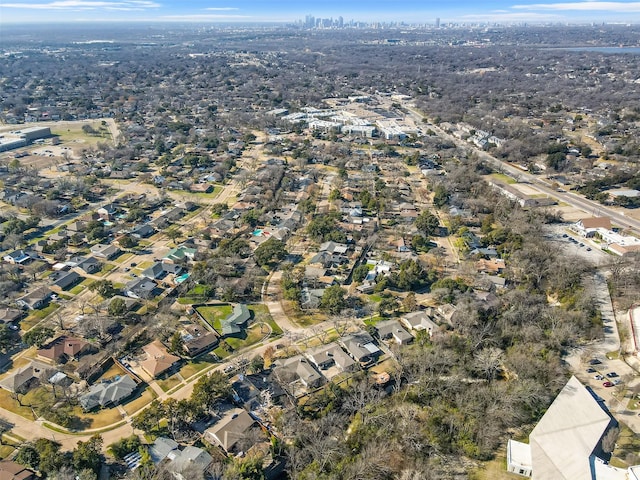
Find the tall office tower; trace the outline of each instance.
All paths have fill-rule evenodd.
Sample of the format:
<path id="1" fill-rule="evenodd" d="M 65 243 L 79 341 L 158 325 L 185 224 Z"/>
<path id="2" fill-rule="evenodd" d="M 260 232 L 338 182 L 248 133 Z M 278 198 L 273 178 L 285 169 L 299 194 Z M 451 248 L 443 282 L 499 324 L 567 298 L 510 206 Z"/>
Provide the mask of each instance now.
<path id="1" fill-rule="evenodd" d="M 440 28 L 440 18 L 436 18 L 436 28 Z"/>

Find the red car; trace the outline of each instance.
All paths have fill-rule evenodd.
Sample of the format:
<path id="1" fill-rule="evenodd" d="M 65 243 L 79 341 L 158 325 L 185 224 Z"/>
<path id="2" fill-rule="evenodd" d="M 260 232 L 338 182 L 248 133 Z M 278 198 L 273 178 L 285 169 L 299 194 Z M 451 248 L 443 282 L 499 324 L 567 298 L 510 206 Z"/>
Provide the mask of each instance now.
<path id="1" fill-rule="evenodd" d="M 606 387 L 612 387 L 615 385 L 612 382 L 608 381 L 607 381 L 603 383 L 603 386 Z"/>

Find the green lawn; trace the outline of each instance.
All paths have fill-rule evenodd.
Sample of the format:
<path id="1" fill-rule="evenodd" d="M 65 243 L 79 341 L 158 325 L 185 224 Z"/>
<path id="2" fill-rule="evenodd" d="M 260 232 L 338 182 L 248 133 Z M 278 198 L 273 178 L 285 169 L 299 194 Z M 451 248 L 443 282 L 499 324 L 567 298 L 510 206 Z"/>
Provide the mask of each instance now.
<path id="1" fill-rule="evenodd" d="M 187 292 L 184 297 L 180 297 L 178 300 L 178 303 L 183 304 L 191 304 L 204 302 L 209 298 L 209 294 L 210 288 L 204 285 L 195 285 L 192 289 Z"/>
<path id="2" fill-rule="evenodd" d="M 513 184 L 517 183 L 517 181 L 511 177 L 507 175 L 500 173 L 494 173 L 489 176 L 491 177 L 506 184 Z"/>
<path id="3" fill-rule="evenodd" d="M 90 278 L 85 278 L 82 282 L 75 286 L 71 289 L 68 291 L 72 294 L 77 295 L 83 291 L 95 282 L 96 281 Z"/>
<path id="4" fill-rule="evenodd" d="M 185 380 L 201 371 L 215 363 L 211 360 L 207 359 L 208 355 L 204 355 L 196 360 L 189 362 L 182 367 L 179 372 L 180 374 Z"/>
<path id="5" fill-rule="evenodd" d="M 137 397 L 123 405 L 124 410 L 130 415 L 139 410 L 145 406 L 149 404 L 156 398 L 156 394 L 151 388 L 147 388 L 140 394 Z"/>
<path id="6" fill-rule="evenodd" d="M 116 268 L 117 267 L 113 264 L 109 263 L 105 263 L 104 265 L 103 263 L 101 270 L 95 275 L 102 276 L 100 277 L 105 276 Z"/>
<path id="7" fill-rule="evenodd" d="M 263 322 L 269 324 L 272 330 L 272 335 L 277 336 L 282 335 L 283 331 L 272 318 L 266 305 L 257 304 L 255 305 L 249 305 L 248 308 L 253 313 L 254 319 L 254 323 Z"/>
<path id="8" fill-rule="evenodd" d="M 164 392 L 166 392 L 170 390 L 174 387 L 181 383 L 180 379 L 177 375 L 173 375 L 163 380 L 157 380 L 157 383 Z"/>
<path id="9" fill-rule="evenodd" d="M 225 318 L 232 313 L 233 307 L 227 304 L 228 305 L 205 306 L 196 308 L 199 314 L 215 329 L 219 331 L 220 327 L 220 321 Z"/>
<path id="10" fill-rule="evenodd" d="M 246 330 L 246 338 L 242 339 L 243 338 L 228 337 L 224 339 L 234 350 L 238 350 L 255 344 L 259 342 L 265 336 L 265 332 L 262 330 L 261 325 L 254 325 Z"/>
<path id="11" fill-rule="evenodd" d="M 1 459 L 5 459 L 9 457 L 15 450 L 16 449 L 12 446 L 8 445 L 1 445 L 0 448 L 0 457 Z"/>
<path id="12" fill-rule="evenodd" d="M 41 320 L 45 318 L 56 310 L 60 307 L 60 305 L 55 303 L 50 303 L 46 307 L 42 309 L 36 310 L 32 313 L 32 316 L 36 317 L 37 319 Z M 29 320 L 29 317 L 27 317 L 27 320 Z"/>

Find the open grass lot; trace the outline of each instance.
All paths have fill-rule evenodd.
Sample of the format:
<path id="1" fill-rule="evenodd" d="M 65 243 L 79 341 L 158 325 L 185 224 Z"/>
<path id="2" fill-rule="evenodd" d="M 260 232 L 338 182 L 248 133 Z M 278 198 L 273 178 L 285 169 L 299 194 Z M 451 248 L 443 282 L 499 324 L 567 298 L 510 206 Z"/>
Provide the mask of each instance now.
<path id="1" fill-rule="evenodd" d="M 14 446 L 8 445 L 4 445 L 4 444 L 0 446 L 0 457 L 1 459 L 5 459 L 11 456 L 15 450 Z"/>
<path id="2" fill-rule="evenodd" d="M 508 480 L 523 479 L 521 476 L 507 472 L 506 467 L 506 452 L 500 451 L 494 460 L 485 463 L 479 468 L 471 472 L 470 471 L 469 480 Z"/>
<path id="3" fill-rule="evenodd" d="M 157 383 L 164 392 L 166 392 L 170 390 L 174 387 L 181 383 L 181 382 L 180 378 L 176 375 L 174 374 L 165 379 L 161 380 L 157 380 Z"/>
<path id="4" fill-rule="evenodd" d="M 23 402 L 24 406 L 20 406 L 17 401 L 12 398 L 11 393 L 3 389 L 0 389 L 0 408 L 2 408 L 19 415 L 27 419 L 31 420 L 35 419 L 33 417 L 32 411 L 25 402 Z"/>
<path id="5" fill-rule="evenodd" d="M 103 263 L 101 270 L 95 275 L 101 276 L 101 277 L 105 276 L 115 269 L 116 269 L 116 265 L 109 263 Z"/>
<path id="6" fill-rule="evenodd" d="M 50 303 L 48 306 L 42 309 L 33 311 L 32 313 L 20 322 L 21 329 L 24 331 L 27 331 L 44 319 L 46 317 L 58 309 L 61 305 L 54 303 Z"/>
<path id="7" fill-rule="evenodd" d="M 225 318 L 232 313 L 232 309 L 233 309 L 231 305 L 217 305 L 215 306 L 206 306 L 197 308 L 198 313 L 205 319 L 205 321 L 215 329 L 219 331 L 220 327 L 220 321 Z"/>
<path id="8" fill-rule="evenodd" d="M 308 314 L 298 308 L 295 302 L 289 301 L 282 301 L 282 306 L 285 313 L 289 318 L 295 321 L 299 325 L 303 327 L 310 327 L 319 323 L 321 323 L 327 319 L 326 315 L 320 313 Z"/>
<path id="9" fill-rule="evenodd" d="M 500 173 L 494 173 L 489 176 L 494 179 L 502 182 L 506 184 L 514 184 L 518 182 L 513 178 L 507 175 Z"/>
<path id="10" fill-rule="evenodd" d="M 180 374 L 185 380 L 201 371 L 206 368 L 216 363 L 214 358 L 209 355 L 203 355 L 195 360 L 189 362 L 182 367 L 179 372 Z"/>
<path id="11" fill-rule="evenodd" d="M 96 281 L 90 278 L 85 278 L 82 282 L 75 286 L 71 289 L 68 291 L 72 294 L 77 295 L 83 291 Z"/>
<path id="12" fill-rule="evenodd" d="M 105 130 L 100 121 L 84 121 L 80 122 L 67 122 L 59 127 L 52 127 L 51 130 L 52 134 L 59 136 L 60 142 L 69 142 L 80 143 L 83 145 L 95 145 L 99 142 L 103 142 L 112 138 L 108 129 Z M 98 134 L 87 134 L 82 129 L 83 125 L 90 125 Z"/>
<path id="13" fill-rule="evenodd" d="M 187 292 L 185 296 L 178 299 L 178 303 L 183 304 L 190 304 L 206 302 L 210 297 L 210 290 L 207 286 L 203 285 L 195 285 L 192 289 Z"/>
<path id="14" fill-rule="evenodd" d="M 253 314 L 254 319 L 254 323 L 258 323 L 263 322 L 269 324 L 272 330 L 272 335 L 277 336 L 282 335 L 283 331 L 282 330 L 273 319 L 269 312 L 267 305 L 257 304 L 255 305 L 249 305 L 248 308 Z"/>
<path id="15" fill-rule="evenodd" d="M 246 335 L 245 339 L 241 338 L 228 337 L 224 339 L 234 350 L 238 350 L 255 344 L 262 340 L 267 332 L 264 331 L 261 325 L 253 325 L 246 330 Z"/>
<path id="16" fill-rule="evenodd" d="M 109 426 L 121 420 L 122 418 L 121 414 L 117 408 L 102 409 L 91 413 L 85 413 L 77 406 L 78 414 L 84 425 L 90 425 L 85 428 L 99 428 Z"/>
<path id="17" fill-rule="evenodd" d="M 147 388 L 140 393 L 130 401 L 123 405 L 124 410 L 130 415 L 142 408 L 146 405 L 152 402 L 156 396 L 151 388 Z"/>

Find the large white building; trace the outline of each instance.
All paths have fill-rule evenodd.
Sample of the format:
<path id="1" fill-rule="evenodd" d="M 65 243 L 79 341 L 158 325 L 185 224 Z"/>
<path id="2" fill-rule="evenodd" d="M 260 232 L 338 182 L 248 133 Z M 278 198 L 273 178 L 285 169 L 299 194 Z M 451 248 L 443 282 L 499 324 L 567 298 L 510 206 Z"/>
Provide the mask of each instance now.
<path id="1" fill-rule="evenodd" d="M 529 444 L 509 440 L 507 448 L 507 471 L 537 480 L 627 480 L 637 473 L 638 467 L 623 469 L 610 466 L 605 459 L 606 455 L 602 447 L 602 439 L 608 431 L 618 424 L 605 407 L 604 402 L 582 384 L 576 377 L 572 377 L 561 391 L 540 421 L 529 436 Z"/>

